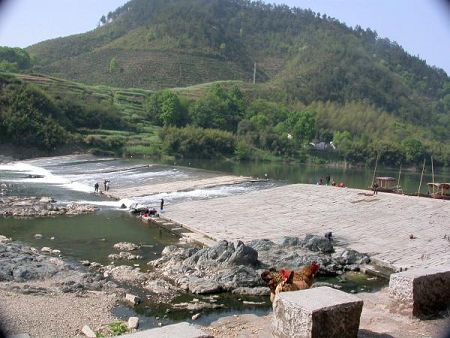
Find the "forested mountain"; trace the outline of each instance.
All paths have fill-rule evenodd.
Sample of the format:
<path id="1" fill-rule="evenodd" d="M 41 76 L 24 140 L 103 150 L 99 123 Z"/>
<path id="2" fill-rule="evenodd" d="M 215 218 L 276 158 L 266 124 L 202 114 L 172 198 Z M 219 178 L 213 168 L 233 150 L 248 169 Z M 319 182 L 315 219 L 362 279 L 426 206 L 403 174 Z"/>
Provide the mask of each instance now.
<path id="1" fill-rule="evenodd" d="M 384 148 L 387 163 L 398 163 L 405 159 L 410 145 L 415 145 L 421 155 L 409 159 L 419 160 L 426 153 L 433 153 L 446 164 L 450 159 L 450 148 L 444 144 L 450 142 L 450 79 L 443 70 L 429 66 L 422 60 L 407 53 L 397 43 L 378 37 L 374 31 L 348 27 L 334 19 L 306 10 L 243 0 L 133 0 L 102 18 L 100 27 L 87 33 L 43 42 L 27 48 L 33 62 L 32 71 L 95 85 L 104 84 L 114 87 L 157 90 L 193 85 L 222 80 L 240 80 L 246 86 L 235 82 L 245 94 L 238 106 L 229 103 L 240 95 L 237 88 L 229 95 L 219 88 L 198 93 L 199 102 L 184 101 L 180 103 L 166 92 L 149 95 L 140 109 L 155 124 L 178 127 L 189 124 L 195 127 L 226 129 L 248 145 L 286 156 L 296 153 L 296 147 L 313 139 L 320 141 L 334 140 L 345 158 L 358 162 L 372 158 Z M 295 146 L 286 141 L 285 137 L 292 134 L 299 139 Z M 229 127 L 222 128 L 220 113 L 227 115 Z M 310 125 L 311 131 L 294 134 L 293 130 Z M 256 86 L 247 85 L 252 81 L 255 62 L 257 66 Z"/>

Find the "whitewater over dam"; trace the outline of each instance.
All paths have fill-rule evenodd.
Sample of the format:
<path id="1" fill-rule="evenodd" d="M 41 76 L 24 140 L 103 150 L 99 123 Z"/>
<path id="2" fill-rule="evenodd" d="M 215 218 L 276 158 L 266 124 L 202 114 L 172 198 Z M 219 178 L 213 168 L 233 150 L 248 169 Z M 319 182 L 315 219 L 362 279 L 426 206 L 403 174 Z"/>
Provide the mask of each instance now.
<path id="1" fill-rule="evenodd" d="M 277 183 L 266 181 L 255 181 L 248 177 L 241 177 L 210 171 L 185 167 L 178 167 L 155 164 L 149 164 L 143 161 L 135 161 L 106 158 L 98 158 L 88 155 L 72 155 L 63 157 L 41 158 L 17 162 L 0 163 L 0 182 L 13 186 L 13 193 L 20 196 L 36 195 L 40 196 L 49 195 L 59 201 L 94 204 L 102 207 L 119 208 L 123 204 L 129 206 L 134 203 L 157 207 L 161 198 L 164 198 L 166 205 L 193 200 L 200 200 L 228 196 L 271 187 Z M 104 180 L 109 180 L 110 191 L 104 192 Z M 97 182 L 100 187 L 100 194 L 94 194 L 94 186 Z"/>

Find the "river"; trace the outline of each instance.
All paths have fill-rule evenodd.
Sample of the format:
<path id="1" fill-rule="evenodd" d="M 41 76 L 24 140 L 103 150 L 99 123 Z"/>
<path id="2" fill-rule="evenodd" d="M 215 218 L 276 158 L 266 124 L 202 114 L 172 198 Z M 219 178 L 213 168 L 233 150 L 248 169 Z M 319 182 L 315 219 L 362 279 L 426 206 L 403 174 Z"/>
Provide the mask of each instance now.
<path id="1" fill-rule="evenodd" d="M 108 254 L 112 253 L 112 245 L 117 242 L 128 241 L 143 244 L 141 255 L 147 258 L 158 257 L 164 246 L 175 243 L 179 240 L 172 233 L 150 224 L 144 224 L 119 208 L 122 203 L 129 205 L 135 202 L 157 207 L 161 198 L 165 200 L 166 206 L 184 201 L 224 197 L 291 183 L 303 183 L 314 184 L 322 177 L 330 176 L 337 182 L 344 182 L 347 187 L 356 188 L 367 188 L 373 177 L 372 169 L 356 168 L 351 169 L 263 162 L 245 162 L 241 163 L 200 160 L 185 161 L 171 164 L 160 164 L 143 160 L 102 158 L 89 155 L 72 155 L 57 157 L 41 158 L 0 164 L 0 181 L 9 186 L 7 193 L 11 195 L 26 196 L 50 196 L 60 202 L 75 202 L 93 204 L 100 208 L 98 214 L 73 217 L 61 217 L 30 220 L 0 219 L 0 233 L 35 246 L 50 246 L 76 259 L 86 259 L 106 263 Z M 165 193 L 128 200 L 114 201 L 93 193 L 95 182 L 101 183 L 106 179 L 111 180 L 111 189 L 138 186 L 142 184 L 158 184 L 184 180 L 197 180 L 225 174 L 223 173 L 269 179 L 258 183 L 246 183 L 212 188 L 170 193 Z M 403 170 L 400 182 L 405 192 L 412 193 L 417 191 L 420 179 L 420 172 Z M 386 168 L 379 168 L 376 175 L 398 177 L 398 171 Z M 436 169 L 435 181 L 449 181 L 449 172 Z M 426 183 L 432 180 L 429 168 L 425 173 L 421 191 L 426 193 Z M 33 238 L 36 233 L 43 234 L 42 240 Z"/>
<path id="2" fill-rule="evenodd" d="M 135 202 L 157 207 L 161 198 L 165 200 L 167 206 L 184 201 L 224 197 L 273 187 L 291 183 L 306 183 L 315 184 L 320 177 L 330 176 L 338 182 L 343 181 L 347 187 L 366 188 L 371 180 L 373 173 L 371 169 L 355 169 L 329 168 L 321 166 L 291 165 L 280 163 L 241 163 L 210 161 L 186 161 L 168 164 L 161 164 L 143 160 L 101 158 L 88 155 L 73 155 L 57 157 L 32 159 L 16 162 L 0 163 L 0 184 L 7 184 L 7 190 L 1 193 L 13 196 L 51 196 L 59 202 L 77 202 L 97 205 L 99 211 L 94 215 L 89 215 L 35 219 L 22 219 L 0 218 L 0 234 L 7 236 L 39 248 L 46 246 L 60 250 L 66 259 L 95 261 L 105 265 L 109 263 L 108 255 L 114 253 L 113 244 L 125 241 L 141 244 L 142 247 L 138 253 L 144 257 L 143 262 L 160 257 L 161 251 L 165 246 L 177 243 L 179 239 L 173 233 L 152 224 L 145 224 L 119 207 L 123 203 L 129 205 Z M 155 184 L 168 183 L 181 180 L 197 180 L 221 175 L 230 174 L 263 178 L 268 179 L 255 183 L 244 183 L 227 186 L 146 196 L 130 200 L 114 201 L 93 193 L 95 182 L 102 184 L 105 179 L 111 180 L 111 189 L 138 186 L 142 184 Z M 220 299 L 228 307 L 220 311 L 212 311 L 210 315 L 200 320 L 210 321 L 220 315 L 239 312 L 268 313 L 270 306 L 266 298 L 263 306 L 243 306 L 241 299 L 225 294 Z M 343 287 L 348 291 L 353 290 L 359 291 L 378 288 L 384 285 L 385 281 L 359 281 L 361 276 L 349 275 Z M 158 322 L 157 318 L 164 314 L 166 309 L 163 305 L 157 306 L 144 304 L 135 309 L 139 314 L 147 316 L 146 327 L 156 326 Z M 402 174 L 401 185 L 409 192 L 416 191 L 421 173 L 407 171 Z M 191 315 L 185 311 L 174 312 L 167 317 L 166 323 L 187 319 Z M 386 176 L 398 176 L 397 171 L 384 168 L 380 168 L 376 174 Z M 115 310 L 119 316 L 125 317 L 133 313 L 130 309 L 121 307 Z M 437 171 L 436 180 L 448 181 L 448 173 Z M 432 180 L 428 171 L 423 182 Z M 36 239 L 34 234 L 41 234 L 42 238 Z M 186 301 L 188 296 L 184 296 L 178 301 Z M 142 263 L 141 268 L 145 270 L 146 264 Z M 118 262 L 122 264 L 131 264 L 128 262 Z"/>

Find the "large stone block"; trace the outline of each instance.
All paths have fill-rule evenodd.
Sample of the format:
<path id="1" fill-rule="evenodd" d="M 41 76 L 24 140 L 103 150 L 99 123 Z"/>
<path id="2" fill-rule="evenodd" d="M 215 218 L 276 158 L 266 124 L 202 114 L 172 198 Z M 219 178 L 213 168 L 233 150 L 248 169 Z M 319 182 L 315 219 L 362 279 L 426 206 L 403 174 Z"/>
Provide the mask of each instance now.
<path id="1" fill-rule="evenodd" d="M 324 337 L 335 337 L 344 338 L 357 337 L 363 303 L 358 297 L 327 287 L 319 287 L 311 289 L 292 292 L 285 292 L 276 296 L 273 306 L 273 336 L 283 338 L 298 338 L 309 337 L 313 338 Z"/>
<path id="2" fill-rule="evenodd" d="M 394 300 L 391 306 L 393 310 L 418 317 L 424 317 L 434 315 L 450 306 L 450 265 L 441 266 L 426 268 L 416 268 L 406 271 L 390 275 L 389 290 L 390 297 Z"/>

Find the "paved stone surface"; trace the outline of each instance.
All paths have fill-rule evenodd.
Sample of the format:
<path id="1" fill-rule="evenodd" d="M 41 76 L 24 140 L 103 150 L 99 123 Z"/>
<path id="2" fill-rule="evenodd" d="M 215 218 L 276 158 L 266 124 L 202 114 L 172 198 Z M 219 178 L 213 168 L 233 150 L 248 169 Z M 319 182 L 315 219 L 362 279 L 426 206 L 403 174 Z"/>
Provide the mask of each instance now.
<path id="1" fill-rule="evenodd" d="M 336 239 L 357 251 L 367 253 L 374 258 L 387 264 L 396 269 L 444 264 L 450 261 L 450 242 L 444 235 L 450 236 L 450 205 L 448 201 L 381 193 L 376 196 L 367 196 L 368 191 L 353 189 L 298 184 L 291 185 L 234 196 L 203 201 L 193 201 L 170 206 L 166 211 L 164 217 L 215 240 L 225 239 L 229 240 L 278 239 L 284 236 L 303 236 L 307 234 L 323 234 L 331 230 Z M 416 239 L 409 239 L 412 234 Z"/>
<path id="2" fill-rule="evenodd" d="M 106 196 L 120 200 L 121 199 L 165 193 L 170 193 L 180 191 L 185 191 L 209 188 L 218 186 L 236 184 L 251 181 L 252 179 L 248 177 L 228 176 L 217 176 L 208 178 L 193 180 L 182 180 L 165 183 L 142 185 L 130 188 L 117 188 L 112 191 L 104 193 Z"/>
<path id="3" fill-rule="evenodd" d="M 396 308 L 405 313 L 419 317 L 433 315 L 437 314 L 441 311 L 447 309 L 450 304 L 450 264 L 445 266 L 422 268 L 418 268 L 390 275 L 389 289 L 389 293 L 394 302 Z"/>
<path id="4" fill-rule="evenodd" d="M 272 332 L 275 337 L 285 338 L 304 337 L 338 337 L 347 338 L 357 337 L 363 303 L 358 297 L 327 287 L 320 287 L 311 289 L 293 292 L 284 292 L 276 296 L 273 306 L 273 328 Z"/>
<path id="5" fill-rule="evenodd" d="M 178 324 L 170 325 L 164 327 L 141 331 L 131 334 L 120 336 L 126 338 L 175 338 L 207 338 L 212 337 L 197 327 L 186 322 L 183 322 Z"/>

